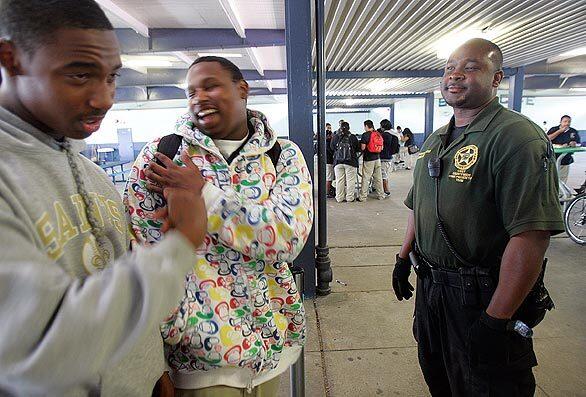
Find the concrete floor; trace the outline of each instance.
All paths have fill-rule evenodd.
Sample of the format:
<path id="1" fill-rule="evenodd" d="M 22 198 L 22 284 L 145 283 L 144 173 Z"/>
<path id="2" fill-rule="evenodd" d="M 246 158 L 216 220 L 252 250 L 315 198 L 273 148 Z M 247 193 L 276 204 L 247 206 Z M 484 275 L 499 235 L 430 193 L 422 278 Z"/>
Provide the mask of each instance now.
<path id="1" fill-rule="evenodd" d="M 383 201 L 371 199 L 364 203 L 338 203 L 328 199 L 329 241 L 334 279 L 331 295 L 305 302 L 308 321 L 308 340 L 305 351 L 306 373 L 306 397 L 386 396 L 425 396 L 429 395 L 418 365 L 416 347 L 411 331 L 414 300 L 398 303 L 391 289 L 391 275 L 395 255 L 402 241 L 406 226 L 406 210 L 402 203 L 411 184 L 411 172 L 403 170 L 391 175 L 392 196 Z M 535 370 L 537 385 L 536 396 L 566 397 L 573 396 L 586 396 L 586 378 L 583 371 L 586 366 L 586 301 L 582 291 L 586 277 L 586 247 L 579 247 L 563 234 L 552 239 L 547 255 L 550 259 L 546 281 L 557 306 L 535 330 L 535 347 L 539 362 Z M 579 186 L 584 179 L 586 167 L 586 155 L 581 155 L 572 167 L 569 180 L 572 187 Z M 282 376 L 279 397 L 289 396 L 289 372 Z M 117 184 L 120 191 L 124 184 Z"/>
<path id="2" fill-rule="evenodd" d="M 370 199 L 364 203 L 338 203 L 328 199 L 329 241 L 334 279 L 331 295 L 306 302 L 309 332 L 309 339 L 306 348 L 306 395 L 311 397 L 382 396 L 425 396 L 429 395 L 417 362 L 416 345 L 411 333 L 414 300 L 398 302 L 391 291 L 391 276 L 394 257 L 402 241 L 406 226 L 406 211 L 402 203 L 411 183 L 411 172 L 400 171 L 392 175 L 392 195 L 385 201 Z M 586 396 L 586 378 L 583 371 L 586 366 L 586 302 L 582 289 L 586 280 L 586 248 L 577 245 L 562 234 L 552 239 L 547 255 L 550 259 L 546 282 L 557 306 L 536 329 L 534 341 L 539 364 L 535 369 L 537 384 L 536 396 Z M 570 186 L 578 186 L 583 182 L 586 159 L 582 158 L 571 169 Z M 289 396 L 289 381 L 287 372 L 282 378 L 280 397 Z"/>

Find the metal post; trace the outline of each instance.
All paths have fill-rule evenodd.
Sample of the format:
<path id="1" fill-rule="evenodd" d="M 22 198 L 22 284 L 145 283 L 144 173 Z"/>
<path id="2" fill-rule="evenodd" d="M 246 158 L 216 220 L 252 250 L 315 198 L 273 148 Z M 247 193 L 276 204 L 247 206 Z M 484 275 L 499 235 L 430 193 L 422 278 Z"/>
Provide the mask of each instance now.
<path id="1" fill-rule="evenodd" d="M 394 129 L 396 127 L 395 124 L 395 105 L 394 103 L 390 105 L 389 112 L 389 120 Z"/>
<path id="2" fill-rule="evenodd" d="M 509 93 L 508 108 L 521 113 L 524 81 L 524 67 L 518 67 L 516 73 L 509 77 Z"/>
<path id="3" fill-rule="evenodd" d="M 304 348 L 302 348 L 301 354 L 295 363 L 291 366 L 290 373 L 290 382 L 291 386 L 290 393 L 291 397 L 305 397 L 305 375 Z M 304 299 L 304 292 L 303 288 L 304 282 L 304 277 L 303 268 L 298 267 L 291 268 L 302 302 Z"/>
<path id="4" fill-rule="evenodd" d="M 326 157 L 325 108 L 325 87 L 326 73 L 325 75 L 324 30 L 325 26 L 324 21 L 325 16 L 324 5 L 324 0 L 315 0 L 316 52 L 316 58 L 317 72 L 316 76 L 317 84 L 317 124 L 318 146 L 318 245 L 316 249 L 317 285 L 316 290 L 317 294 L 322 296 L 327 295 L 331 292 L 330 283 L 333 277 L 329 255 L 329 249 L 327 245 L 327 223 L 326 182 Z"/>
<path id="5" fill-rule="evenodd" d="M 287 83 L 289 138 L 299 146 L 303 154 L 312 177 L 314 172 L 313 123 L 312 109 L 313 105 L 312 92 L 311 23 L 311 5 L 310 1 L 285 0 L 286 31 Z M 294 262 L 299 266 L 303 267 L 305 274 L 305 281 L 304 290 L 307 297 L 315 296 L 316 265 L 315 258 L 315 238 L 314 229 L 312 229 L 305 246 Z"/>
<path id="6" fill-rule="evenodd" d="M 434 93 L 427 93 L 425 99 L 425 122 L 424 141 L 433 132 L 434 104 Z"/>

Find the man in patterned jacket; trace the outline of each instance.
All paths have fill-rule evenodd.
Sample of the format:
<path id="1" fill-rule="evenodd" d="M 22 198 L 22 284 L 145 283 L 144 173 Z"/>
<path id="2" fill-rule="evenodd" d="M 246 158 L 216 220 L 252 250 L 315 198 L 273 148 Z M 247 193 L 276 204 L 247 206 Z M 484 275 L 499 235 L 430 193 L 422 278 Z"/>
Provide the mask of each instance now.
<path id="1" fill-rule="evenodd" d="M 153 212 L 163 207 L 162 187 L 181 185 L 181 175 L 188 173 L 202 184 L 208 215 L 208 232 L 193 269 L 186 277 L 185 295 L 177 308 L 164 322 L 161 327 L 172 377 L 178 396 L 240 396 L 243 390 L 269 396 L 277 394 L 280 376 L 298 357 L 305 338 L 305 315 L 298 291 L 287 265 L 301 250 L 311 230 L 313 217 L 312 188 L 309 171 L 299 148 L 288 140 L 278 139 L 262 113 L 246 109 L 249 87 L 238 68 L 227 59 L 216 57 L 201 57 L 192 64 L 187 75 L 189 112 L 177 122 L 174 132 L 182 137 L 174 162 L 158 152 L 159 139 L 145 146 L 134 165 L 125 195 L 130 221 L 139 240 L 147 244 L 157 241 L 162 226 L 153 220 Z M 186 151 L 200 173 L 184 167 L 178 157 Z M 155 156 L 164 166 L 154 164 Z"/>

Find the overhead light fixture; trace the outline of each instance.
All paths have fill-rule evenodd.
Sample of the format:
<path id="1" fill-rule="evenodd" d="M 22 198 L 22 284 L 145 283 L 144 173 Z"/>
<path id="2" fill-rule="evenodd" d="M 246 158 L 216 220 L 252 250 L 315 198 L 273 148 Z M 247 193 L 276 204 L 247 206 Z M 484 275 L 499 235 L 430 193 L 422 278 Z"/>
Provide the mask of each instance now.
<path id="1" fill-rule="evenodd" d="M 239 58 L 243 57 L 243 54 L 239 53 L 209 53 L 202 52 L 198 53 L 199 58 L 200 57 L 209 56 L 213 56 L 227 58 Z"/>
<path id="2" fill-rule="evenodd" d="M 133 69 L 139 68 L 160 67 L 169 67 L 173 65 L 173 61 L 177 61 L 175 57 L 167 56 L 150 56 L 134 55 L 136 56 L 128 55 L 122 55 L 122 62 L 125 67 Z"/>
<path id="3" fill-rule="evenodd" d="M 477 28 L 471 28 L 452 34 L 445 36 L 436 42 L 434 46 L 438 59 L 448 59 L 450 55 L 454 50 L 467 41 L 476 38 L 482 38 L 488 40 L 492 40 L 499 35 L 497 33 L 494 29 L 486 28 L 481 29 Z"/>
<path id="4" fill-rule="evenodd" d="M 355 104 L 360 102 L 362 100 L 358 99 L 352 98 L 348 98 L 344 100 L 344 102 L 346 106 L 350 106 L 355 105 Z"/>
<path id="5" fill-rule="evenodd" d="M 155 68 L 156 67 L 169 67 L 173 65 L 173 63 L 169 61 L 164 61 L 144 60 L 131 60 L 133 61 L 128 61 L 123 63 L 124 66 L 130 68 L 151 67 Z"/>
<path id="6" fill-rule="evenodd" d="M 574 92 L 586 92 L 586 87 L 572 87 L 574 88 L 570 88 L 569 91 Z"/>
<path id="7" fill-rule="evenodd" d="M 370 91 L 373 92 L 384 92 L 390 89 L 395 87 L 397 85 L 396 81 L 391 80 L 383 81 L 378 80 L 374 80 L 368 83 L 367 83 L 365 87 Z"/>
<path id="8" fill-rule="evenodd" d="M 560 57 L 568 58 L 575 57 L 579 56 L 586 55 L 586 46 L 584 47 L 576 48 L 576 49 L 560 54 Z"/>

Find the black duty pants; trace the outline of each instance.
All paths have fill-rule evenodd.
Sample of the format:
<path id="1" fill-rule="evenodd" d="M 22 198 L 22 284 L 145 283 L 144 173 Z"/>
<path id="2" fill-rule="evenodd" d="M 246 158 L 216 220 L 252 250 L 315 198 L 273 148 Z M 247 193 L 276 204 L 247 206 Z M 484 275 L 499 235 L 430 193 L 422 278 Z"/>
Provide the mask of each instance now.
<path id="1" fill-rule="evenodd" d="M 531 368 L 537 364 L 531 339 L 525 339 L 515 333 L 511 333 L 507 349 L 509 354 L 506 362 L 488 366 L 476 363 L 470 357 L 469 329 L 472 324 L 478 320 L 484 307 L 469 307 L 462 304 L 461 289 L 452 286 L 433 283 L 430 276 L 417 279 L 416 305 L 413 332 L 418 345 L 418 358 L 424 377 L 432 396 L 504 396 L 508 397 L 523 396 L 534 396 L 535 380 Z"/>

